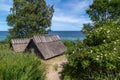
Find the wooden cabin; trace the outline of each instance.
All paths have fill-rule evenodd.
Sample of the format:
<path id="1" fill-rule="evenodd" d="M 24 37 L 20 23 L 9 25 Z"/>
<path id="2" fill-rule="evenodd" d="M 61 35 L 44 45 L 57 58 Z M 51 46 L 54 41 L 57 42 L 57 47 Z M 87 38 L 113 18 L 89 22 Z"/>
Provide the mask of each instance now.
<path id="1" fill-rule="evenodd" d="M 10 47 L 16 52 L 24 52 L 30 41 L 30 39 L 28 38 L 24 38 L 20 39 L 11 39 Z"/>
<path id="2" fill-rule="evenodd" d="M 30 40 L 32 41 L 29 42 L 29 44 L 26 49 L 32 51 L 33 52 L 40 57 L 42 57 L 44 59 L 48 59 L 52 58 L 56 56 L 58 56 L 62 54 L 66 51 L 66 48 L 60 39 L 61 38 L 57 35 L 37 35 L 32 37 L 34 38 Z"/>

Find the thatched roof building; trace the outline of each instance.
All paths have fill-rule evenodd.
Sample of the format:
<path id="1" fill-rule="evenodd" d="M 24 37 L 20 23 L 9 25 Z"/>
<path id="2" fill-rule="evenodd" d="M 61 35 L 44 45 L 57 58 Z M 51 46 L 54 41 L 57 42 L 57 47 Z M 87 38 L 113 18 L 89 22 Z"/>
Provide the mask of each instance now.
<path id="1" fill-rule="evenodd" d="M 36 53 L 36 55 L 37 55 L 43 58 L 43 59 L 47 59 L 63 54 L 66 50 L 66 48 L 60 39 L 58 35 L 35 35 L 37 36 L 33 36 L 33 40 L 32 38 L 27 48 L 28 49 L 31 51 Z"/>
<path id="2" fill-rule="evenodd" d="M 28 38 L 25 38 L 21 39 L 11 39 L 10 47 L 16 52 L 24 52 L 30 41 L 30 39 Z"/>

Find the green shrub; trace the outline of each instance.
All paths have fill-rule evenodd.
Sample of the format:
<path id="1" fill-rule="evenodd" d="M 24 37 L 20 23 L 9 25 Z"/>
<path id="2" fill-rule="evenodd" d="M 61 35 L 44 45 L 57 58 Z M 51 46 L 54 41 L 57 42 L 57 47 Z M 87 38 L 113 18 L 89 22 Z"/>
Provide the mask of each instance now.
<path id="1" fill-rule="evenodd" d="M 66 56 L 72 53 L 69 52 L 73 51 L 75 44 L 73 41 L 68 40 L 64 40 L 63 42 L 66 47 L 67 47 L 67 51 L 65 52 L 66 54 Z"/>
<path id="2" fill-rule="evenodd" d="M 113 22 L 112 24 L 112 22 L 108 24 L 101 27 L 97 28 L 93 30 L 88 34 L 87 33 L 87 37 L 84 41 L 85 44 L 91 46 L 95 46 L 106 43 L 110 43 L 110 42 L 115 40 L 120 39 L 120 25 L 117 24 Z"/>
<path id="3" fill-rule="evenodd" d="M 108 45 L 109 44 L 105 44 L 95 47 L 87 47 L 85 46 L 81 48 L 80 44 L 82 45 L 82 42 L 81 42 L 77 43 L 76 43 L 76 46 L 69 56 L 68 58 L 69 64 L 68 64 L 64 66 L 63 75 L 64 80 L 68 80 L 66 78 L 66 76 L 71 78 L 69 79 L 72 80 L 100 80 L 98 79 L 103 80 L 101 79 L 110 80 L 115 80 L 115 79 L 119 80 L 120 78 L 120 67 L 119 69 L 120 63 L 120 42 L 117 42 L 116 46 L 113 41 L 112 43 Z M 114 46 L 118 47 L 116 48 L 118 49 L 114 50 Z M 78 43 L 80 45 L 77 45 Z"/>
<path id="4" fill-rule="evenodd" d="M 9 49 L 8 44 L 3 44 L 5 45 L 0 45 L 0 80 L 44 80 L 45 78 L 45 68 L 44 70 L 45 65 L 43 65 L 43 64 L 34 54 L 30 54 L 18 53 L 14 52 Z"/>
<path id="5" fill-rule="evenodd" d="M 112 25 L 104 26 L 101 28 L 97 28 L 92 31 L 86 38 L 84 42 L 79 41 L 74 44 L 71 50 L 69 49 L 67 50 L 70 50 L 66 52 L 69 63 L 65 65 L 63 70 L 62 75 L 63 80 L 120 80 L 120 46 L 120 39 L 119 32 L 120 34 L 120 29 L 119 25 L 114 24 L 114 26 L 112 22 Z M 109 31 L 110 30 L 109 34 L 107 31 Z M 106 36 L 110 36 L 109 38 Z"/>

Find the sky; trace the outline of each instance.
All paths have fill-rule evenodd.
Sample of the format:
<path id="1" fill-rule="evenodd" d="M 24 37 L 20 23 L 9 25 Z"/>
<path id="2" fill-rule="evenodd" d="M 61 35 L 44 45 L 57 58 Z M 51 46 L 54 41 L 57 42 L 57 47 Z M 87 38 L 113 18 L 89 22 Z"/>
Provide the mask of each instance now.
<path id="1" fill-rule="evenodd" d="M 86 12 L 86 11 L 89 7 L 90 4 L 92 4 L 93 0 L 46 0 L 47 4 L 55 6 L 54 7 L 55 11 L 53 15 L 52 22 L 51 30 L 52 29 L 54 31 L 80 31 L 85 23 L 90 23 L 91 21 L 89 17 Z M 0 31 L 7 31 L 10 27 L 7 25 L 6 18 L 8 15 L 9 13 L 10 15 L 10 9 L 12 6 L 13 0 L 0 0 Z"/>

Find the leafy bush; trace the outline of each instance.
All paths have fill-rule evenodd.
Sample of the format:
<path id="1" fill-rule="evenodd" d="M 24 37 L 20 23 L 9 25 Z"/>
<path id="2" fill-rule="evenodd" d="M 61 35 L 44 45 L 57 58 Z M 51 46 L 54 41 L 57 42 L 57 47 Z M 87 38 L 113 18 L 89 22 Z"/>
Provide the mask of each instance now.
<path id="1" fill-rule="evenodd" d="M 87 33 L 87 37 L 84 41 L 84 43 L 90 46 L 95 46 L 106 43 L 111 43 L 109 42 L 113 41 L 117 39 L 120 39 L 120 26 L 117 24 L 113 22 L 110 23 L 101 27 L 97 28 L 93 30 L 88 34 Z"/>
<path id="2" fill-rule="evenodd" d="M 17 53 L 12 51 L 8 48 L 8 44 L 3 44 L 5 45 L 0 44 L 0 80 L 44 80 L 45 78 L 45 71 L 43 63 L 33 54 L 29 54 Z"/>
<path id="3" fill-rule="evenodd" d="M 73 45 L 72 44 L 72 49 L 66 52 L 69 63 L 68 64 L 64 66 L 64 69 L 62 75 L 63 80 L 120 80 L 120 46 L 120 39 L 119 32 L 120 34 L 120 29 L 119 25 L 118 25 L 114 23 L 110 23 L 107 27 L 107 24 L 100 28 L 97 28 L 90 32 L 89 36 L 88 34 L 84 42 L 79 41 Z"/>
<path id="4" fill-rule="evenodd" d="M 67 47 L 67 51 L 65 52 L 67 56 L 68 55 L 72 53 L 70 52 L 73 51 L 75 43 L 72 41 L 68 40 L 64 40 L 63 42 L 66 47 Z"/>

